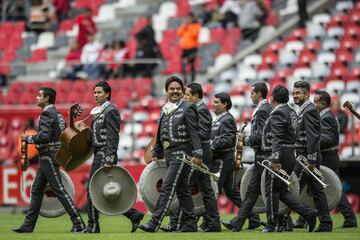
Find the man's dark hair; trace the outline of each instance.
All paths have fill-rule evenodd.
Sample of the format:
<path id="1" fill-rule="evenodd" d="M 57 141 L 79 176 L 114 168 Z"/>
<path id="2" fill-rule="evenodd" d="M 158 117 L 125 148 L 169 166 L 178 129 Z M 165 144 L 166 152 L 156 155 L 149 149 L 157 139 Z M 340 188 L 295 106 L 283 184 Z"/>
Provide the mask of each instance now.
<path id="1" fill-rule="evenodd" d="M 39 89 L 43 91 L 43 96 L 45 97 L 49 97 L 48 103 L 49 102 L 51 104 L 55 104 L 56 98 L 56 91 L 52 88 L 46 87 L 42 87 Z"/>
<path id="2" fill-rule="evenodd" d="M 272 96 L 275 101 L 281 104 L 283 103 L 287 103 L 289 100 L 289 92 L 287 88 L 283 86 L 279 85 L 275 87 L 272 92 Z"/>
<path id="3" fill-rule="evenodd" d="M 294 83 L 294 88 L 302 88 L 306 90 L 308 91 L 306 92 L 310 92 L 310 84 L 308 82 L 304 81 L 298 81 Z"/>
<path id="4" fill-rule="evenodd" d="M 331 103 L 331 99 L 330 95 L 325 91 L 317 90 L 315 92 L 316 95 L 319 95 L 319 99 L 320 101 L 324 101 L 325 102 L 325 106 L 328 107 L 329 107 Z"/>
<path id="5" fill-rule="evenodd" d="M 221 92 L 222 93 L 215 94 L 215 98 L 219 98 L 221 102 L 221 103 L 226 104 L 227 111 L 228 110 L 230 110 L 232 106 L 232 102 L 230 97 L 227 93 Z"/>
<path id="6" fill-rule="evenodd" d="M 201 99 L 203 98 L 203 91 L 201 85 L 198 83 L 190 83 L 187 87 L 189 88 L 192 95 L 193 95 L 197 94 L 200 100 Z"/>
<path id="7" fill-rule="evenodd" d="M 111 100 L 111 86 L 105 81 L 99 81 L 101 82 L 97 82 L 94 87 L 93 89 L 95 89 L 97 87 L 101 87 L 105 93 L 109 93 L 109 97 L 106 99 Z"/>
<path id="8" fill-rule="evenodd" d="M 252 90 L 256 93 L 260 92 L 262 96 L 263 100 L 264 99 L 266 98 L 268 93 L 268 89 L 265 83 L 263 82 L 257 82 L 253 84 L 252 87 L 254 87 L 254 90 Z"/>
<path id="9" fill-rule="evenodd" d="M 181 86 L 183 93 L 185 89 L 184 88 L 184 84 L 181 78 L 175 75 L 173 75 L 171 76 L 166 79 L 165 86 L 165 91 L 168 91 L 169 86 L 173 81 L 174 83 L 174 81 L 179 83 Z"/>

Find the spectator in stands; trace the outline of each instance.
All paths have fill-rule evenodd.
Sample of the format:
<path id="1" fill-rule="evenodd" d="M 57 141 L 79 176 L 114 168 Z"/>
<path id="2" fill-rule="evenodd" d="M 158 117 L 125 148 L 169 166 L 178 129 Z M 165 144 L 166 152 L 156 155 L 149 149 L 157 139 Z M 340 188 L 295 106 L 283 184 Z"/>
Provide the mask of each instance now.
<path id="1" fill-rule="evenodd" d="M 37 164 L 39 160 L 38 157 L 38 153 L 36 149 L 35 144 L 28 144 L 27 147 L 27 154 L 30 166 L 32 164 Z M 34 118 L 31 118 L 26 121 L 25 126 L 24 134 L 27 136 L 35 136 L 37 133 L 35 126 L 35 123 Z M 18 153 L 20 157 L 21 154 L 21 139 L 19 135 L 18 146 Z M 17 157 L 14 159 L 19 159 L 19 157 Z"/>
<path id="2" fill-rule="evenodd" d="M 100 51 L 99 56 L 97 60 L 97 66 L 99 70 L 99 76 L 100 76 L 104 79 L 108 79 L 112 71 L 111 70 L 111 64 L 113 60 L 114 56 L 114 51 L 111 45 L 113 44 L 105 44 L 102 50 Z"/>
<path id="3" fill-rule="evenodd" d="M 87 8 L 86 8 L 84 13 L 80 15 L 75 18 L 75 23 L 78 24 L 79 28 L 79 32 L 77 38 L 80 48 L 84 48 L 83 47 L 88 41 L 88 37 L 91 35 L 95 35 L 97 31 L 94 21 L 92 19 L 92 13 L 91 9 Z"/>
<path id="4" fill-rule="evenodd" d="M 225 1 L 222 5 L 219 10 L 219 13 L 222 14 L 222 19 L 224 29 L 225 28 L 231 28 L 238 27 L 238 16 L 240 15 L 241 9 L 238 0 L 225 0 Z"/>
<path id="5" fill-rule="evenodd" d="M 153 76 L 153 72 L 157 65 L 154 61 L 154 63 L 141 63 L 140 61 L 143 59 L 153 59 L 157 58 L 157 54 L 154 49 L 155 48 L 151 47 L 147 41 L 141 38 L 137 40 L 137 48 L 135 58 L 136 60 L 140 60 L 137 63 L 133 64 L 129 64 L 130 69 L 131 67 L 132 76 L 135 77 L 151 77 Z"/>
<path id="6" fill-rule="evenodd" d="M 187 65 L 190 64 L 191 72 L 191 81 L 194 82 L 195 80 L 195 62 L 199 44 L 198 38 L 201 26 L 196 20 L 192 12 L 185 18 L 185 22 L 177 29 L 177 34 L 180 38 L 180 46 L 182 49 L 182 72 L 185 83 L 187 83 L 186 72 Z"/>
<path id="7" fill-rule="evenodd" d="M 85 78 L 92 80 L 96 80 L 99 78 L 100 74 L 100 69 L 98 63 L 97 65 L 97 61 L 99 57 L 100 52 L 102 49 L 102 45 L 96 40 L 94 35 L 89 35 L 88 39 L 88 43 L 83 47 L 81 57 L 81 62 L 83 65 L 83 70 L 86 74 Z"/>
<path id="8" fill-rule="evenodd" d="M 155 39 L 155 34 L 152 23 L 152 18 L 153 17 L 149 16 L 145 19 L 147 20 L 147 24 L 139 31 L 135 34 L 135 37 L 138 39 L 142 39 L 148 42 L 146 43 L 149 44 L 151 46 L 157 46 L 157 43 Z"/>
<path id="9" fill-rule="evenodd" d="M 331 102 L 331 110 L 335 115 L 339 123 L 339 128 L 340 133 L 339 140 L 340 144 L 345 142 L 345 135 L 348 123 L 348 117 L 346 113 L 340 108 L 340 100 L 338 96 L 333 96 Z"/>
<path id="10" fill-rule="evenodd" d="M 115 77 L 121 77 L 121 78 L 129 74 L 129 68 L 127 63 L 122 62 L 130 59 L 129 49 L 126 46 L 125 42 L 121 40 L 119 41 L 115 41 L 113 47 L 114 51 L 112 69 L 114 78 Z"/>
<path id="11" fill-rule="evenodd" d="M 65 58 L 66 64 L 66 66 L 61 70 L 60 77 L 63 79 L 77 80 L 76 74 L 83 68 L 80 61 L 82 52 L 79 45 L 77 41 L 74 41 L 71 46 L 69 51 Z"/>
<path id="12" fill-rule="evenodd" d="M 241 2 L 240 0 L 241 11 L 238 18 L 239 22 L 238 21 L 242 34 L 243 39 L 248 39 L 254 42 L 257 38 L 261 27 L 264 25 L 267 18 L 267 10 L 263 1 L 264 0 L 242 0 Z"/>
<path id="13" fill-rule="evenodd" d="M 201 25 L 212 29 L 213 28 L 221 28 L 222 26 L 221 22 L 222 18 L 222 16 L 219 12 L 220 5 L 218 4 L 212 9 L 207 9 L 207 5 L 208 4 L 205 3 L 198 5 L 195 7 L 193 7 L 195 17 L 196 17 L 201 24 Z"/>
<path id="14" fill-rule="evenodd" d="M 308 20 L 307 5 L 307 0 L 299 0 L 297 1 L 298 5 L 298 12 L 300 20 L 299 23 L 299 28 L 305 28 L 306 26 L 306 21 Z"/>
<path id="15" fill-rule="evenodd" d="M 4 1 L 0 1 L 2 18 L 2 21 L 16 21 L 25 20 L 25 15 L 26 17 L 25 10 L 25 6 L 27 6 L 24 2 L 23 0 L 14 0 L 10 1 L 2 0 Z"/>
<path id="16" fill-rule="evenodd" d="M 50 29 L 51 25 L 51 20 L 53 13 L 51 10 L 51 5 L 52 4 L 47 1 L 43 0 L 33 0 L 32 2 L 31 0 L 30 15 L 28 26 L 29 30 L 34 31 L 38 34 L 39 34 L 44 31 L 48 31 Z"/>
<path id="17" fill-rule="evenodd" d="M 70 0 L 53 0 L 53 4 L 56 10 L 56 13 L 58 21 L 60 22 L 66 19 L 68 15 L 69 8 L 70 2 Z"/>

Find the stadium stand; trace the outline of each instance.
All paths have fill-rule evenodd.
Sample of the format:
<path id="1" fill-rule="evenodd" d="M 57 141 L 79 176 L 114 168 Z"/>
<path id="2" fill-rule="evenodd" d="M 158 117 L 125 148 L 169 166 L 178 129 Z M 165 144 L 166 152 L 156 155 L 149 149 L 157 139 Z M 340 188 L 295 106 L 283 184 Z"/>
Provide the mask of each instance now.
<path id="1" fill-rule="evenodd" d="M 113 97 L 113 101 L 121 111 L 123 122 L 119 147 L 119 155 L 123 161 L 142 160 L 146 143 L 155 135 L 160 106 L 164 103 L 162 88 L 163 79 L 170 74 L 179 74 L 181 69 L 181 51 L 176 31 L 182 20 L 189 12 L 199 10 L 197 5 L 190 5 L 191 1 L 176 0 L 172 1 L 159 0 L 153 1 L 140 0 L 98 1 L 74 0 L 68 18 L 58 23 L 56 30 L 43 32 L 38 35 L 27 30 L 27 24 L 23 21 L 0 23 L 0 73 L 8 79 L 8 85 L 0 92 L 1 112 L 10 113 L 12 108 L 25 110 L 26 114 L 15 112 L 10 115 L 0 115 L 0 131 L 6 131 L 0 142 L 0 150 L 12 152 L 16 141 L 12 136 L 16 135 L 22 128 L 5 128 L 18 120 L 23 123 L 28 117 L 38 112 L 30 108 L 39 86 L 53 86 L 58 92 L 57 104 L 65 114 L 70 104 L 79 101 L 89 108 L 93 105 L 91 92 L 94 82 L 81 78 L 77 80 L 59 79 L 61 69 L 66 66 L 65 58 L 71 44 L 75 40 L 79 30 L 75 20 L 83 8 L 91 8 L 99 40 L 104 44 L 121 40 L 125 41 L 131 58 L 136 57 L 137 47 L 136 34 L 148 24 L 146 16 L 152 16 L 155 38 L 160 50 L 163 62 L 154 72 L 153 77 L 139 77 L 128 75 L 124 77 L 112 76 L 107 79 L 116 93 Z M 324 88 L 334 95 L 339 95 L 342 103 L 346 100 L 350 100 L 358 110 L 360 106 L 360 4 L 349 1 L 340 1 L 329 10 L 322 11 L 312 16 L 305 29 L 294 28 L 280 38 L 274 39 L 256 52 L 247 56 L 217 76 L 202 84 L 209 104 L 214 93 L 225 90 L 231 94 L 234 105 L 232 112 L 238 121 L 247 121 L 251 119 L 252 107 L 249 95 L 249 84 L 258 80 L 267 81 L 271 89 L 279 83 L 290 89 L 294 81 L 301 79 L 309 81 L 313 90 Z M 200 46 L 196 62 L 196 70 L 200 76 L 211 72 L 215 72 L 234 62 L 237 54 L 253 43 L 245 39 L 240 28 L 236 27 L 227 28 L 204 25 L 199 33 Z M 267 31 L 274 31 L 294 15 L 284 16 L 279 14 L 280 10 L 285 8 L 284 1 L 278 0 L 264 0 L 268 14 L 258 38 L 267 38 Z M 206 11 L 215 11 L 223 1 L 209 0 L 205 2 Z M 350 135 L 346 135 L 342 155 L 348 157 Z M 5 152 L 6 159 L 12 161 L 17 155 Z M 360 133 L 358 121 L 356 122 L 357 137 Z"/>

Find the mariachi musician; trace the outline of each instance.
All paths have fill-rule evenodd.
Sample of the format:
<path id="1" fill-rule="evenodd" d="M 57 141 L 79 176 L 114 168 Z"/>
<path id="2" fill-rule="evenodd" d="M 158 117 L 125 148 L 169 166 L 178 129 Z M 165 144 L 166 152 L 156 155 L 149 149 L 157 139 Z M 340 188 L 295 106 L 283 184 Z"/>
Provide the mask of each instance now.
<path id="1" fill-rule="evenodd" d="M 197 129 L 198 114 L 195 105 L 183 100 L 184 91 L 185 89 L 183 81 L 177 76 L 174 75 L 167 78 L 165 84 L 165 88 L 168 102 L 162 108 L 157 134 L 156 142 L 152 153 L 153 157 L 152 161 L 158 161 L 163 154 L 168 168 L 163 183 L 159 197 L 151 218 L 148 222 L 139 226 L 140 229 L 147 232 L 154 232 L 158 231 L 176 191 L 182 213 L 182 228 L 178 231 L 185 232 L 196 232 L 197 228 L 193 202 L 191 198 L 188 177 L 191 167 L 181 160 L 185 154 L 192 157 L 191 161 L 194 161 L 197 165 L 202 163 L 203 152 L 199 135 Z"/>
<path id="2" fill-rule="evenodd" d="M 239 141 L 244 141 L 244 146 L 249 146 L 253 148 L 255 153 L 255 161 L 253 170 L 251 175 L 251 179 L 246 193 L 245 198 L 241 205 L 241 211 L 239 211 L 238 215 L 229 222 L 222 221 L 223 225 L 230 230 L 235 231 L 241 231 L 246 219 L 252 216 L 251 210 L 252 210 L 260 194 L 261 176 L 264 169 L 258 163 L 263 161 L 267 157 L 270 155 L 270 151 L 261 151 L 261 141 L 263 129 L 265 122 L 269 116 L 271 111 L 271 107 L 267 101 L 266 98 L 268 91 L 266 84 L 263 82 L 259 82 L 252 85 L 251 94 L 250 96 L 253 103 L 257 106 L 253 113 L 253 118 L 251 124 L 251 132 L 249 136 L 244 137 L 241 133 Z M 253 228 L 257 225 L 253 226 L 249 226 L 249 228 Z"/>
<path id="3" fill-rule="evenodd" d="M 301 155 L 305 157 L 309 164 L 309 170 L 312 171 L 316 168 L 319 168 L 321 160 L 320 147 L 321 127 L 320 120 L 320 116 L 313 103 L 309 100 L 310 96 L 310 83 L 303 81 L 298 81 L 294 83 L 293 96 L 294 103 L 300 107 L 300 108 L 297 114 L 297 137 L 295 145 L 297 156 Z M 311 176 L 304 173 L 305 170 L 298 163 L 294 170 L 298 177 L 300 182 L 300 189 L 302 190 L 305 186 L 306 183 L 308 188 L 312 193 L 315 205 L 315 207 L 318 211 L 318 213 L 320 224 L 316 231 L 321 232 L 328 232 L 332 231 L 332 220 L 329 213 L 328 203 L 324 192 L 320 183 Z M 293 227 L 304 227 L 299 223 L 295 223 Z"/>
<path id="4" fill-rule="evenodd" d="M 270 101 L 273 109 L 264 126 L 263 134 L 262 149 L 271 151 L 271 154 L 268 159 L 271 163 L 271 167 L 273 171 L 277 172 L 281 170 L 285 171 L 288 177 L 293 172 L 295 165 L 294 147 L 296 138 L 295 135 L 294 122 L 296 122 L 296 112 L 288 106 L 289 92 L 285 87 L 279 85 L 273 89 Z M 278 213 L 279 205 L 279 199 L 289 207 L 305 218 L 309 223 L 309 232 L 311 232 L 315 229 L 316 221 L 317 211 L 299 201 L 299 199 L 289 190 L 287 185 L 277 177 L 272 174 L 266 174 L 265 181 L 265 191 L 267 199 L 266 206 L 267 221 L 266 228 L 261 231 L 265 233 L 279 231 L 279 227 L 282 231 L 281 225 L 279 226 L 279 217 Z"/>
<path id="5" fill-rule="evenodd" d="M 234 166 L 234 155 L 236 140 L 236 132 L 237 130 L 235 120 L 229 111 L 231 109 L 232 105 L 231 99 L 229 95 L 225 93 L 217 93 L 213 101 L 213 107 L 216 118 L 213 120 L 211 132 L 211 142 L 210 146 L 213 153 L 212 172 L 220 172 L 220 177 L 218 183 L 218 187 L 219 191 L 223 190 L 228 199 L 232 202 L 239 208 L 241 207 L 242 203 L 239 191 L 235 187 L 233 182 Z M 259 216 L 254 214 L 249 214 L 249 228 L 254 229 L 261 225 Z"/>
<path id="6" fill-rule="evenodd" d="M 118 159 L 117 156 L 117 152 L 119 139 L 120 123 L 121 121 L 119 112 L 114 105 L 110 104 L 111 94 L 111 87 L 106 81 L 100 81 L 94 85 L 94 93 L 95 101 L 98 106 L 92 122 L 92 143 L 94 151 L 94 158 L 90 173 L 90 180 L 93 175 L 101 166 L 110 167 L 117 164 Z M 98 210 L 94 206 L 90 198 L 89 191 L 88 192 L 88 224 L 84 232 L 87 233 L 100 233 L 99 216 Z M 135 209 L 131 209 L 123 215 L 131 220 L 132 224 L 131 232 L 135 232 L 144 214 Z"/>
<path id="7" fill-rule="evenodd" d="M 36 98 L 36 104 L 43 109 L 40 116 L 38 133 L 34 136 L 23 136 L 21 140 L 31 144 L 35 144 L 40 157 L 39 167 L 34 180 L 31 190 L 31 199 L 29 209 L 24 222 L 19 228 L 13 228 L 12 231 L 19 233 L 24 233 L 33 232 L 35 227 L 40 210 L 45 188 L 48 183 L 56 196 L 67 212 L 70 216 L 73 226 L 70 232 L 82 232 L 85 226 L 84 223 L 71 198 L 65 189 L 60 176 L 59 164 L 56 161 L 56 154 L 60 146 L 60 142 L 59 142 L 61 131 L 65 129 L 65 121 L 62 115 L 57 110 L 54 105 L 56 98 L 56 92 L 53 88 L 41 87 Z"/>
<path id="8" fill-rule="evenodd" d="M 339 165 L 340 161 L 338 153 L 339 135 L 339 124 L 334 114 L 330 110 L 331 98 L 329 94 L 325 91 L 315 91 L 314 104 L 316 108 L 320 114 L 321 124 L 321 128 L 320 149 L 322 157 L 321 165 L 328 167 L 333 170 L 339 176 Z M 340 202 L 337 206 L 344 218 L 343 228 L 348 228 L 357 227 L 357 220 L 351 206 L 344 193 L 343 192 Z"/>

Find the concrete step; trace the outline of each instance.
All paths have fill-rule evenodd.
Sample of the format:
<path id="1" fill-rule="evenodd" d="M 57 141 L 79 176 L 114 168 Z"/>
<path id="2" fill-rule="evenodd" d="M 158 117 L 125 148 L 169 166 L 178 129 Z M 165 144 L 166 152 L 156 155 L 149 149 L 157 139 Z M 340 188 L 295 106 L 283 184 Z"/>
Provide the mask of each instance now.
<path id="1" fill-rule="evenodd" d="M 64 48 L 60 48 L 56 50 L 48 50 L 47 54 L 47 58 L 53 61 L 56 60 L 60 60 L 64 59 L 69 50 L 69 48 L 67 47 L 62 47 Z"/>
<path id="2" fill-rule="evenodd" d="M 26 67 L 26 73 L 32 75 L 48 75 L 48 73 L 56 68 L 57 61 L 49 61 L 45 62 L 32 64 L 27 64 Z"/>
<path id="3" fill-rule="evenodd" d="M 117 18 L 134 17 L 144 17 L 147 15 L 147 11 L 149 7 L 149 5 L 135 5 L 137 6 L 133 6 L 125 8 L 117 8 L 116 11 L 116 16 Z"/>
<path id="4" fill-rule="evenodd" d="M 27 82 L 31 82 L 35 81 L 39 82 L 43 82 L 51 80 L 55 80 L 52 78 L 47 74 L 26 74 L 28 75 L 18 76 L 16 79 L 20 81 Z"/>

